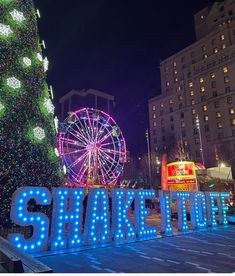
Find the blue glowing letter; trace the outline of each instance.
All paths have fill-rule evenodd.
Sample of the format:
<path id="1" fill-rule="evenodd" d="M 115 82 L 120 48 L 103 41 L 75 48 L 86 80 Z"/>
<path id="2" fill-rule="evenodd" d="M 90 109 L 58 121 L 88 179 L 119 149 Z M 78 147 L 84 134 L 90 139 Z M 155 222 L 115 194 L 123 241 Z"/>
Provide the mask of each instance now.
<path id="1" fill-rule="evenodd" d="M 228 223 L 227 216 L 228 206 L 226 205 L 225 198 L 229 198 L 230 196 L 230 194 L 225 192 L 221 193 L 220 192 L 219 208 L 219 223 L 222 224 L 227 225 Z"/>
<path id="2" fill-rule="evenodd" d="M 51 194 L 47 188 L 37 187 L 21 187 L 14 193 L 12 202 L 11 211 L 11 220 L 15 223 L 21 226 L 26 226 L 33 225 L 33 234 L 30 239 L 25 239 L 23 234 L 9 234 L 8 238 L 15 246 L 28 252 L 37 252 L 42 251 L 46 248 L 48 240 L 49 226 L 49 221 L 48 217 L 44 214 L 39 212 L 32 213 L 27 210 L 28 206 L 28 202 L 33 199 L 37 205 L 50 205 L 51 201 Z"/>
<path id="3" fill-rule="evenodd" d="M 208 226 L 215 226 L 217 225 L 216 212 L 218 211 L 219 199 L 220 196 L 219 193 L 211 192 L 207 192 L 206 194 L 205 192 L 206 198 L 207 210 L 207 214 Z M 216 200 L 216 205 L 215 203 Z"/>
<path id="4" fill-rule="evenodd" d="M 83 204 L 82 203 L 85 192 L 84 189 L 80 189 L 58 188 L 53 188 L 53 213 L 52 217 L 51 240 L 51 250 L 63 249 L 69 247 L 77 247 L 81 242 L 81 224 L 83 208 Z"/>
<path id="5" fill-rule="evenodd" d="M 110 241 L 110 237 L 109 204 L 109 199 L 107 193 L 107 191 L 103 189 L 93 189 L 89 191 L 88 202 L 86 214 L 85 227 L 84 236 L 84 240 L 89 243 L 97 243 L 101 242 L 101 243 Z"/>
<path id="6" fill-rule="evenodd" d="M 136 195 L 135 214 L 135 219 L 137 234 L 139 239 L 147 239 L 156 238 L 157 234 L 156 227 L 149 227 L 146 223 L 146 218 L 150 213 L 149 209 L 145 207 L 146 203 L 146 199 L 154 199 L 155 195 L 155 192 L 151 190 L 145 190 L 143 191 L 136 191 Z"/>
<path id="7" fill-rule="evenodd" d="M 137 239 L 136 238 L 136 233 L 134 227 L 128 217 L 128 211 L 132 202 L 133 202 L 135 193 L 133 190 L 125 190 L 121 189 L 123 190 L 113 190 L 111 191 L 112 203 L 112 232 L 114 240 L 114 241 L 118 241 L 120 242 L 126 239 L 131 240 Z"/>
<path id="8" fill-rule="evenodd" d="M 165 191 L 160 191 L 160 197 L 161 215 L 161 232 L 167 236 L 171 236 L 173 235 L 173 231 L 171 217 L 171 210 L 170 193 Z"/>
<path id="9" fill-rule="evenodd" d="M 186 209 L 187 198 L 191 197 L 190 196 L 190 193 L 186 192 L 173 192 L 172 195 L 173 198 L 176 199 L 177 199 L 178 215 L 178 230 L 184 232 L 184 233 L 188 232 L 187 215 L 187 207 Z"/>
<path id="10" fill-rule="evenodd" d="M 207 219 L 206 206 L 206 202 L 204 193 L 200 192 L 196 192 L 198 193 L 191 193 L 190 198 L 190 211 L 192 227 L 196 229 L 198 229 L 205 228 L 207 225 Z"/>

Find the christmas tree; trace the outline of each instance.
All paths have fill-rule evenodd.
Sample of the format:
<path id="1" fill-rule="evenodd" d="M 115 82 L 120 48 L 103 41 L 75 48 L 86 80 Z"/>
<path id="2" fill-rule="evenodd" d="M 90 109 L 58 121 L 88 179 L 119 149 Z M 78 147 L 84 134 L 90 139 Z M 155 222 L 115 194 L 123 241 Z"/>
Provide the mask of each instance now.
<path id="1" fill-rule="evenodd" d="M 42 186 L 50 188 L 61 185 L 63 174 L 60 167 L 57 148 L 56 150 L 56 136 L 57 126 L 54 117 L 54 107 L 51 100 L 52 96 L 46 82 L 46 72 L 48 68 L 48 59 L 43 57 L 42 49 L 43 43 L 41 43 L 38 33 L 37 22 L 37 16 L 40 16 L 39 11 L 35 9 L 32 0 L 0 0 L 0 157 L 0 225 L 7 227 L 7 222 L 10 222 L 9 217 L 11 198 L 14 192 L 18 187 L 25 186 Z"/>

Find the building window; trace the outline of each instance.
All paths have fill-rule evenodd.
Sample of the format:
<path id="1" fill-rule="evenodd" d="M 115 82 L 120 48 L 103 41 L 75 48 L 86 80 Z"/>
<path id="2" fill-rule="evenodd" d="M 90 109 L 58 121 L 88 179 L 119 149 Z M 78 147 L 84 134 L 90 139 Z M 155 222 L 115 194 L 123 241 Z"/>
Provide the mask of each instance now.
<path id="1" fill-rule="evenodd" d="M 152 110 L 155 111 L 156 110 L 156 106 L 154 106 L 156 105 L 152 106 Z"/>
<path id="2" fill-rule="evenodd" d="M 174 82 L 178 82 L 178 78 L 176 77 L 174 80 Z"/>
<path id="3" fill-rule="evenodd" d="M 200 151 L 199 150 L 195 150 L 196 159 L 197 158 L 201 157 L 200 156 Z"/>
<path id="4" fill-rule="evenodd" d="M 165 125 L 164 124 L 164 119 L 161 119 L 161 126 Z"/>
<path id="5" fill-rule="evenodd" d="M 210 135 L 206 135 L 206 140 L 208 143 L 211 139 L 211 136 Z"/>
<path id="6" fill-rule="evenodd" d="M 235 118 L 234 118 L 232 119 L 231 120 L 231 126 L 235 126 Z"/>
<path id="7" fill-rule="evenodd" d="M 178 73 L 177 70 L 174 70 L 174 74 L 176 75 Z"/>
<path id="8" fill-rule="evenodd" d="M 222 116 L 220 111 L 217 111 L 216 114 L 216 118 L 221 118 Z"/>
<path id="9" fill-rule="evenodd" d="M 153 122 L 153 126 L 156 127 L 157 125 L 157 123 L 155 122 Z"/>
<path id="10" fill-rule="evenodd" d="M 212 72 L 210 74 L 211 79 L 214 79 L 215 78 L 215 74 L 216 73 Z"/>
<path id="11" fill-rule="evenodd" d="M 229 114 L 232 115 L 235 113 L 234 108 L 230 108 L 229 110 Z"/>
<path id="12" fill-rule="evenodd" d="M 203 105 L 202 109 L 204 112 L 208 111 L 208 106 L 207 105 Z"/>
<path id="13" fill-rule="evenodd" d="M 214 88 L 216 88 L 216 81 L 212 81 L 211 83 L 211 87 Z"/>
<path id="14" fill-rule="evenodd" d="M 183 118 L 184 118 L 184 112 L 181 112 L 180 117 Z"/>
<path id="15" fill-rule="evenodd" d="M 220 37 L 220 39 L 222 42 L 225 38 L 225 35 L 223 33 Z"/>
<path id="16" fill-rule="evenodd" d="M 202 96 L 201 97 L 201 102 L 205 102 L 206 100 L 206 96 L 204 95 Z"/>
<path id="17" fill-rule="evenodd" d="M 162 136 L 162 142 L 165 142 L 166 138 L 165 140 L 165 136 Z"/>
<path id="18" fill-rule="evenodd" d="M 164 115 L 163 114 L 163 110 L 160 111 L 160 116 Z"/>
<path id="19" fill-rule="evenodd" d="M 214 54 L 218 53 L 218 48 L 214 48 L 213 51 Z"/>
<path id="20" fill-rule="evenodd" d="M 219 102 L 217 100 L 214 104 L 215 109 L 216 108 L 219 108 Z"/>
<path id="21" fill-rule="evenodd" d="M 174 117 L 172 116 L 170 116 L 170 121 L 173 122 L 174 121 Z"/>
<path id="22" fill-rule="evenodd" d="M 186 138 L 186 133 L 183 129 L 182 134 L 183 139 L 185 136 Z"/>
<path id="23" fill-rule="evenodd" d="M 222 50 L 226 49 L 226 44 L 223 43 L 221 47 Z"/>
<path id="24" fill-rule="evenodd" d="M 178 98 L 179 101 L 182 101 L 183 99 L 182 95 L 179 95 Z"/>
<path id="25" fill-rule="evenodd" d="M 191 110 L 193 116 L 194 115 L 196 114 L 196 110 L 194 109 Z"/>
<path id="26" fill-rule="evenodd" d="M 191 78 L 191 74 L 192 76 L 191 72 L 188 72 L 187 74 L 187 78 Z"/>
<path id="27" fill-rule="evenodd" d="M 184 121 L 182 121 L 181 124 L 181 128 L 185 128 L 185 124 L 186 125 Z"/>
<path id="28" fill-rule="evenodd" d="M 226 86 L 228 87 L 225 87 L 225 92 L 228 93 L 231 91 L 230 86 Z"/>
<path id="29" fill-rule="evenodd" d="M 156 114 L 154 112 L 153 117 L 155 120 L 156 118 Z"/>
<path id="30" fill-rule="evenodd" d="M 182 109 L 183 108 L 183 104 L 181 102 L 179 105 L 179 109 Z"/>
<path id="31" fill-rule="evenodd" d="M 191 101 L 191 105 L 194 105 L 195 104 L 195 100 L 193 98 Z"/>
<path id="32" fill-rule="evenodd" d="M 215 43 L 215 39 L 212 39 L 211 43 L 214 47 Z"/>
<path id="33" fill-rule="evenodd" d="M 205 52 L 206 51 L 206 47 L 204 46 L 202 46 L 202 51 Z"/>
<path id="34" fill-rule="evenodd" d="M 217 91 L 213 91 L 213 97 L 217 97 L 218 95 Z"/>
<path id="35" fill-rule="evenodd" d="M 218 135 L 218 139 L 220 139 L 218 140 L 223 139 L 224 135 L 223 136 L 223 132 L 219 132 Z"/>
<path id="36" fill-rule="evenodd" d="M 177 91 L 181 91 L 182 90 L 182 86 L 178 86 L 177 89 Z"/>
<path id="37" fill-rule="evenodd" d="M 160 107 L 163 108 L 164 106 L 163 102 L 162 104 L 161 102 Z"/>
<path id="38" fill-rule="evenodd" d="M 220 129 L 223 127 L 222 122 L 218 122 L 217 124 L 217 128 Z"/>
<path id="39" fill-rule="evenodd" d="M 205 54 L 203 56 L 204 59 L 208 58 L 208 56 L 209 55 Z"/>
<path id="40" fill-rule="evenodd" d="M 163 128 L 161 130 L 163 134 L 165 131 L 165 127 L 161 127 Z"/>
<path id="41" fill-rule="evenodd" d="M 173 107 L 170 107 L 170 111 L 172 114 L 173 110 Z"/>
<path id="42" fill-rule="evenodd" d="M 189 82 L 188 85 L 189 88 L 192 88 L 193 86 L 193 82 Z"/>
<path id="43" fill-rule="evenodd" d="M 171 130 L 174 130 L 174 125 L 171 125 Z"/>
<path id="44" fill-rule="evenodd" d="M 168 87 L 170 86 L 170 82 L 168 80 L 166 83 L 167 88 Z"/>
<path id="45" fill-rule="evenodd" d="M 223 73 L 228 73 L 228 67 L 226 66 L 224 67 L 223 68 Z"/>
<path id="46" fill-rule="evenodd" d="M 209 132 L 210 130 L 209 125 L 206 124 L 205 127 L 205 132 Z"/>
<path id="47" fill-rule="evenodd" d="M 194 128 L 194 135 L 197 135 L 198 133 L 198 128 Z"/>
<path id="48" fill-rule="evenodd" d="M 227 102 L 228 104 L 232 104 L 232 97 L 227 97 Z"/>
<path id="49" fill-rule="evenodd" d="M 200 92 L 203 93 L 205 92 L 205 87 L 203 86 L 204 87 L 200 87 Z"/>
<path id="50" fill-rule="evenodd" d="M 229 78 L 230 77 L 226 76 L 224 78 L 224 83 L 228 83 L 229 82 Z"/>
<path id="51" fill-rule="evenodd" d="M 177 65 L 177 63 L 175 62 L 173 62 L 173 67 L 176 67 Z"/>
<path id="52" fill-rule="evenodd" d="M 204 79 L 202 78 L 200 78 L 199 81 L 200 83 L 204 83 Z"/>
<path id="53" fill-rule="evenodd" d="M 200 142 L 199 138 L 195 138 L 195 145 L 198 145 Z"/>
<path id="54" fill-rule="evenodd" d="M 204 116 L 204 121 L 207 122 L 209 121 L 209 116 L 207 115 Z"/>
<path id="55" fill-rule="evenodd" d="M 173 104 L 173 100 L 171 98 L 169 101 L 169 104 Z"/>
<path id="56" fill-rule="evenodd" d="M 194 96 L 194 91 L 190 91 L 190 96 Z"/>

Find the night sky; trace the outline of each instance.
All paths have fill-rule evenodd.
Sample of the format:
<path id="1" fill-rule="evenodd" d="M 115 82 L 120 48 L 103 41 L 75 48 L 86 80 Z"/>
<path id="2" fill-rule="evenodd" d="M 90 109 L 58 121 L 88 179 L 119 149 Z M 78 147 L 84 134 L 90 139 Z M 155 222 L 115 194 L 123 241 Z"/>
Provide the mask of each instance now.
<path id="1" fill-rule="evenodd" d="M 195 38 L 193 15 L 201 9 L 208 5 L 211 1 L 207 0 L 188 1 L 130 0 L 68 0 L 64 1 L 46 0 L 35 0 L 36 7 L 40 10 L 42 17 L 39 21 L 40 37 L 45 40 L 47 48 L 45 53 L 51 61 L 48 76 L 48 83 L 53 85 L 55 94 L 57 108 L 59 98 L 72 89 L 93 88 L 115 95 L 116 101 L 116 107 L 113 115 L 122 129 L 127 141 L 127 146 L 133 155 L 138 155 L 147 150 L 145 135 L 145 131 L 148 126 L 148 117 L 147 100 L 160 93 L 160 81 L 159 62 L 194 42 Z"/>

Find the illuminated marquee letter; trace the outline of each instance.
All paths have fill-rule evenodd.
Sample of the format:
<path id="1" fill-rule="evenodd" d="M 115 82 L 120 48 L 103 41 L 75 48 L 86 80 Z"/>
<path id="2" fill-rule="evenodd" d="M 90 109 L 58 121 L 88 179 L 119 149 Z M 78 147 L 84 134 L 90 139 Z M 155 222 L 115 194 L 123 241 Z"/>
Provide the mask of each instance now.
<path id="1" fill-rule="evenodd" d="M 221 193 L 220 192 L 219 208 L 219 223 L 222 224 L 227 225 L 228 223 L 227 216 L 228 206 L 226 204 L 225 199 L 230 197 L 230 194 L 225 192 Z"/>
<path id="2" fill-rule="evenodd" d="M 136 195 L 135 196 L 136 200 L 135 209 L 135 219 L 136 227 L 138 238 L 143 239 L 147 239 L 156 238 L 157 234 L 156 227 L 149 227 L 146 223 L 146 219 L 148 215 L 149 217 L 150 212 L 148 208 L 145 208 L 146 203 L 146 199 L 154 199 L 155 195 L 155 192 L 151 190 L 146 190 L 142 191 L 136 191 Z"/>
<path id="3" fill-rule="evenodd" d="M 49 230 L 49 221 L 48 217 L 44 214 L 39 212 L 28 212 L 28 202 L 34 199 L 37 205 L 50 205 L 51 201 L 51 195 L 48 189 L 40 187 L 21 187 L 14 193 L 12 202 L 11 211 L 11 220 L 15 223 L 21 226 L 33 226 L 33 234 L 30 239 L 25 239 L 23 234 L 10 234 L 8 237 L 9 241 L 15 245 L 15 246 L 28 252 L 36 252 L 43 251 L 47 246 Z"/>
<path id="4" fill-rule="evenodd" d="M 167 236 L 171 236 L 173 235 L 173 231 L 171 217 L 171 208 L 170 193 L 165 191 L 160 191 L 160 197 L 161 215 L 161 232 Z"/>
<path id="5" fill-rule="evenodd" d="M 113 190 L 111 191 L 112 203 L 112 232 L 114 240 L 115 241 L 120 241 L 120 242 L 126 239 L 130 240 L 134 240 L 136 237 L 136 232 L 134 227 L 128 217 L 128 211 L 132 202 L 133 202 L 135 193 L 133 190 L 125 190 L 121 189 L 123 190 Z"/>
<path id="6" fill-rule="evenodd" d="M 219 193 L 212 192 L 208 192 L 204 194 L 206 195 L 206 196 L 207 214 L 208 226 L 215 226 L 217 225 L 216 212 L 218 211 L 219 199 L 220 196 Z M 215 203 L 216 200 L 216 205 Z"/>
<path id="7" fill-rule="evenodd" d="M 205 227 L 207 226 L 207 218 L 206 205 L 206 201 L 204 193 L 200 192 L 196 192 L 198 193 L 191 193 L 190 198 L 190 211 L 192 227 L 196 229 L 206 228 Z"/>
<path id="8" fill-rule="evenodd" d="M 110 241 L 110 237 L 109 204 L 109 200 L 108 195 L 106 190 L 102 189 L 93 189 L 89 191 L 88 199 L 88 203 L 86 213 L 85 227 L 84 236 L 84 240 L 89 243 L 93 243 L 106 242 Z"/>
<path id="9" fill-rule="evenodd" d="M 187 215 L 187 210 L 186 206 L 187 200 L 190 196 L 190 193 L 186 192 L 173 192 L 172 195 L 173 199 L 177 199 L 178 219 L 178 230 L 184 232 L 184 233 L 188 232 Z"/>
<path id="10" fill-rule="evenodd" d="M 53 212 L 52 217 L 51 240 L 51 250 L 63 249 L 69 247 L 77 247 L 81 242 L 81 224 L 83 208 L 83 204 L 82 203 L 85 192 L 85 189 L 80 189 L 58 188 L 54 188 L 52 193 L 53 195 Z"/>

